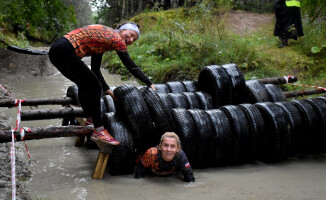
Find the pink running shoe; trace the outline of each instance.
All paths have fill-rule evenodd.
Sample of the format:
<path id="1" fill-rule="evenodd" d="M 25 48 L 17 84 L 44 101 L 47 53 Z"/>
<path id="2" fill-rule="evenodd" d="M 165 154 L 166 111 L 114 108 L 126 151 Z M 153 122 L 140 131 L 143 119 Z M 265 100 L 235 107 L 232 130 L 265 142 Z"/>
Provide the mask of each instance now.
<path id="1" fill-rule="evenodd" d="M 88 119 L 85 121 L 85 124 L 86 126 L 91 125 L 93 125 L 93 121 Z"/>
<path id="2" fill-rule="evenodd" d="M 120 144 L 120 142 L 116 140 L 110 135 L 106 129 L 103 130 L 99 132 L 96 132 L 94 129 L 93 133 L 90 138 L 93 141 L 100 141 L 107 144 L 113 145 L 115 146 Z"/>

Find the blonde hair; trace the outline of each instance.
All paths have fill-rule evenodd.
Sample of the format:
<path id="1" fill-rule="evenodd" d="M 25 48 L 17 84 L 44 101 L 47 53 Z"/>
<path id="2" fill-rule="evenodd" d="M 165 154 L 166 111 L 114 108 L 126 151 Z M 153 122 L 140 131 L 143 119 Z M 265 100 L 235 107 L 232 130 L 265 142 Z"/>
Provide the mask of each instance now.
<path id="1" fill-rule="evenodd" d="M 160 147 L 162 144 L 163 140 L 167 137 L 171 138 L 175 138 L 177 142 L 177 145 L 178 149 L 181 149 L 181 144 L 180 140 L 178 136 L 175 132 L 168 132 L 164 133 L 161 137 L 160 142 Z"/>

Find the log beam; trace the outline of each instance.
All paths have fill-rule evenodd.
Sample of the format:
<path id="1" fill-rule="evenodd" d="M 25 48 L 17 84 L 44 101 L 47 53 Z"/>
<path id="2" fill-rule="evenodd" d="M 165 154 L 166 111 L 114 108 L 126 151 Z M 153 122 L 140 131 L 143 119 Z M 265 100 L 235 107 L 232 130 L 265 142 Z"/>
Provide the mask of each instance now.
<path id="1" fill-rule="evenodd" d="M 298 97 L 302 97 L 308 95 L 312 95 L 316 94 L 325 93 L 326 91 L 322 89 L 312 89 L 310 90 L 304 90 L 294 91 L 288 92 L 284 92 L 285 97 L 287 98 Z"/>
<path id="2" fill-rule="evenodd" d="M 65 108 L 55 109 L 35 110 L 25 111 L 21 111 L 21 119 L 22 121 L 37 120 L 54 119 L 57 118 L 63 118 L 86 117 L 81 107 L 77 107 L 73 108 Z"/>
<path id="3" fill-rule="evenodd" d="M 261 79 L 258 79 L 259 82 L 263 84 L 270 84 L 279 85 L 288 83 L 292 83 L 297 81 L 297 77 L 295 76 L 283 76 L 281 77 L 277 77 Z"/>
<path id="4" fill-rule="evenodd" d="M 64 137 L 79 136 L 85 136 L 91 134 L 94 129 L 92 126 L 61 126 L 59 127 L 49 127 L 33 128 L 32 127 L 30 132 L 25 131 L 25 140 L 43 139 L 46 138 Z M 0 130 L 0 143 L 11 142 L 11 130 Z M 18 130 L 14 132 L 16 139 L 16 141 L 21 141 L 20 134 Z"/>
<path id="5" fill-rule="evenodd" d="M 29 106 L 48 105 L 68 105 L 72 103 L 73 101 L 74 100 L 70 97 L 61 97 L 57 98 L 49 98 L 31 99 L 27 99 L 23 102 L 20 104 L 23 106 Z M 0 100 L 0 107 L 14 107 L 15 105 L 15 100 L 11 99 L 6 99 L 8 100 Z"/>

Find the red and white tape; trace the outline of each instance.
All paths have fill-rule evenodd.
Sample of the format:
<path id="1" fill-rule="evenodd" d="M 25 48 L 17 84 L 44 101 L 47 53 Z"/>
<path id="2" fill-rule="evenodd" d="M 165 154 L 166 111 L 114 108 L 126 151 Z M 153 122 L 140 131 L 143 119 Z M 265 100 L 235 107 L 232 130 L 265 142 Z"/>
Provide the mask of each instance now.
<path id="1" fill-rule="evenodd" d="M 309 85 L 301 84 L 287 83 L 287 84 L 296 86 L 307 87 L 319 89 L 325 90 L 326 92 L 326 88 L 318 86 L 313 86 Z"/>
<path id="2" fill-rule="evenodd" d="M 21 139 L 25 142 L 26 153 L 27 152 L 29 160 L 30 162 L 30 154 L 26 143 L 24 139 L 25 135 L 25 130 L 29 132 L 31 130 L 27 128 L 22 128 L 20 129 L 21 115 L 21 103 L 25 101 L 25 99 L 21 100 L 17 99 L 15 99 L 15 106 L 18 106 L 17 118 L 16 122 L 16 126 L 12 131 L 12 139 L 10 152 L 11 158 L 11 163 L 12 175 L 11 173 L 12 179 L 12 200 L 16 200 L 16 184 L 15 157 L 15 138 L 14 131 L 19 130 L 20 130 L 20 135 Z M 0 86 L 9 96 L 13 97 L 12 94 L 10 94 L 0 83 Z"/>
<path id="3" fill-rule="evenodd" d="M 292 77 L 294 76 L 284 76 L 285 80 L 286 80 L 286 84 L 296 86 L 304 87 L 308 87 L 312 88 L 321 89 L 326 91 L 326 88 L 318 86 L 314 86 L 302 84 L 290 83 L 287 81 Z"/>

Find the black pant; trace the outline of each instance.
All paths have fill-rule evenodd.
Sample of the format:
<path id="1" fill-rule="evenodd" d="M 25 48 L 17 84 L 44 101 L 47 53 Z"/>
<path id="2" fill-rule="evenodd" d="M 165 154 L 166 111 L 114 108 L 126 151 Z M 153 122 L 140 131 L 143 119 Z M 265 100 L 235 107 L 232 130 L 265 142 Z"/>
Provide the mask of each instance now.
<path id="1" fill-rule="evenodd" d="M 95 74 L 89 68 L 76 54 L 73 46 L 67 39 L 63 37 L 56 42 L 50 49 L 49 53 L 49 57 L 53 65 L 66 77 L 75 83 L 78 87 L 78 97 L 84 112 L 88 117 L 92 117 L 93 122 L 95 127 L 99 127 L 103 125 L 102 121 L 101 110 L 101 105 L 100 100 L 101 96 L 102 86 L 100 81 Z"/>

